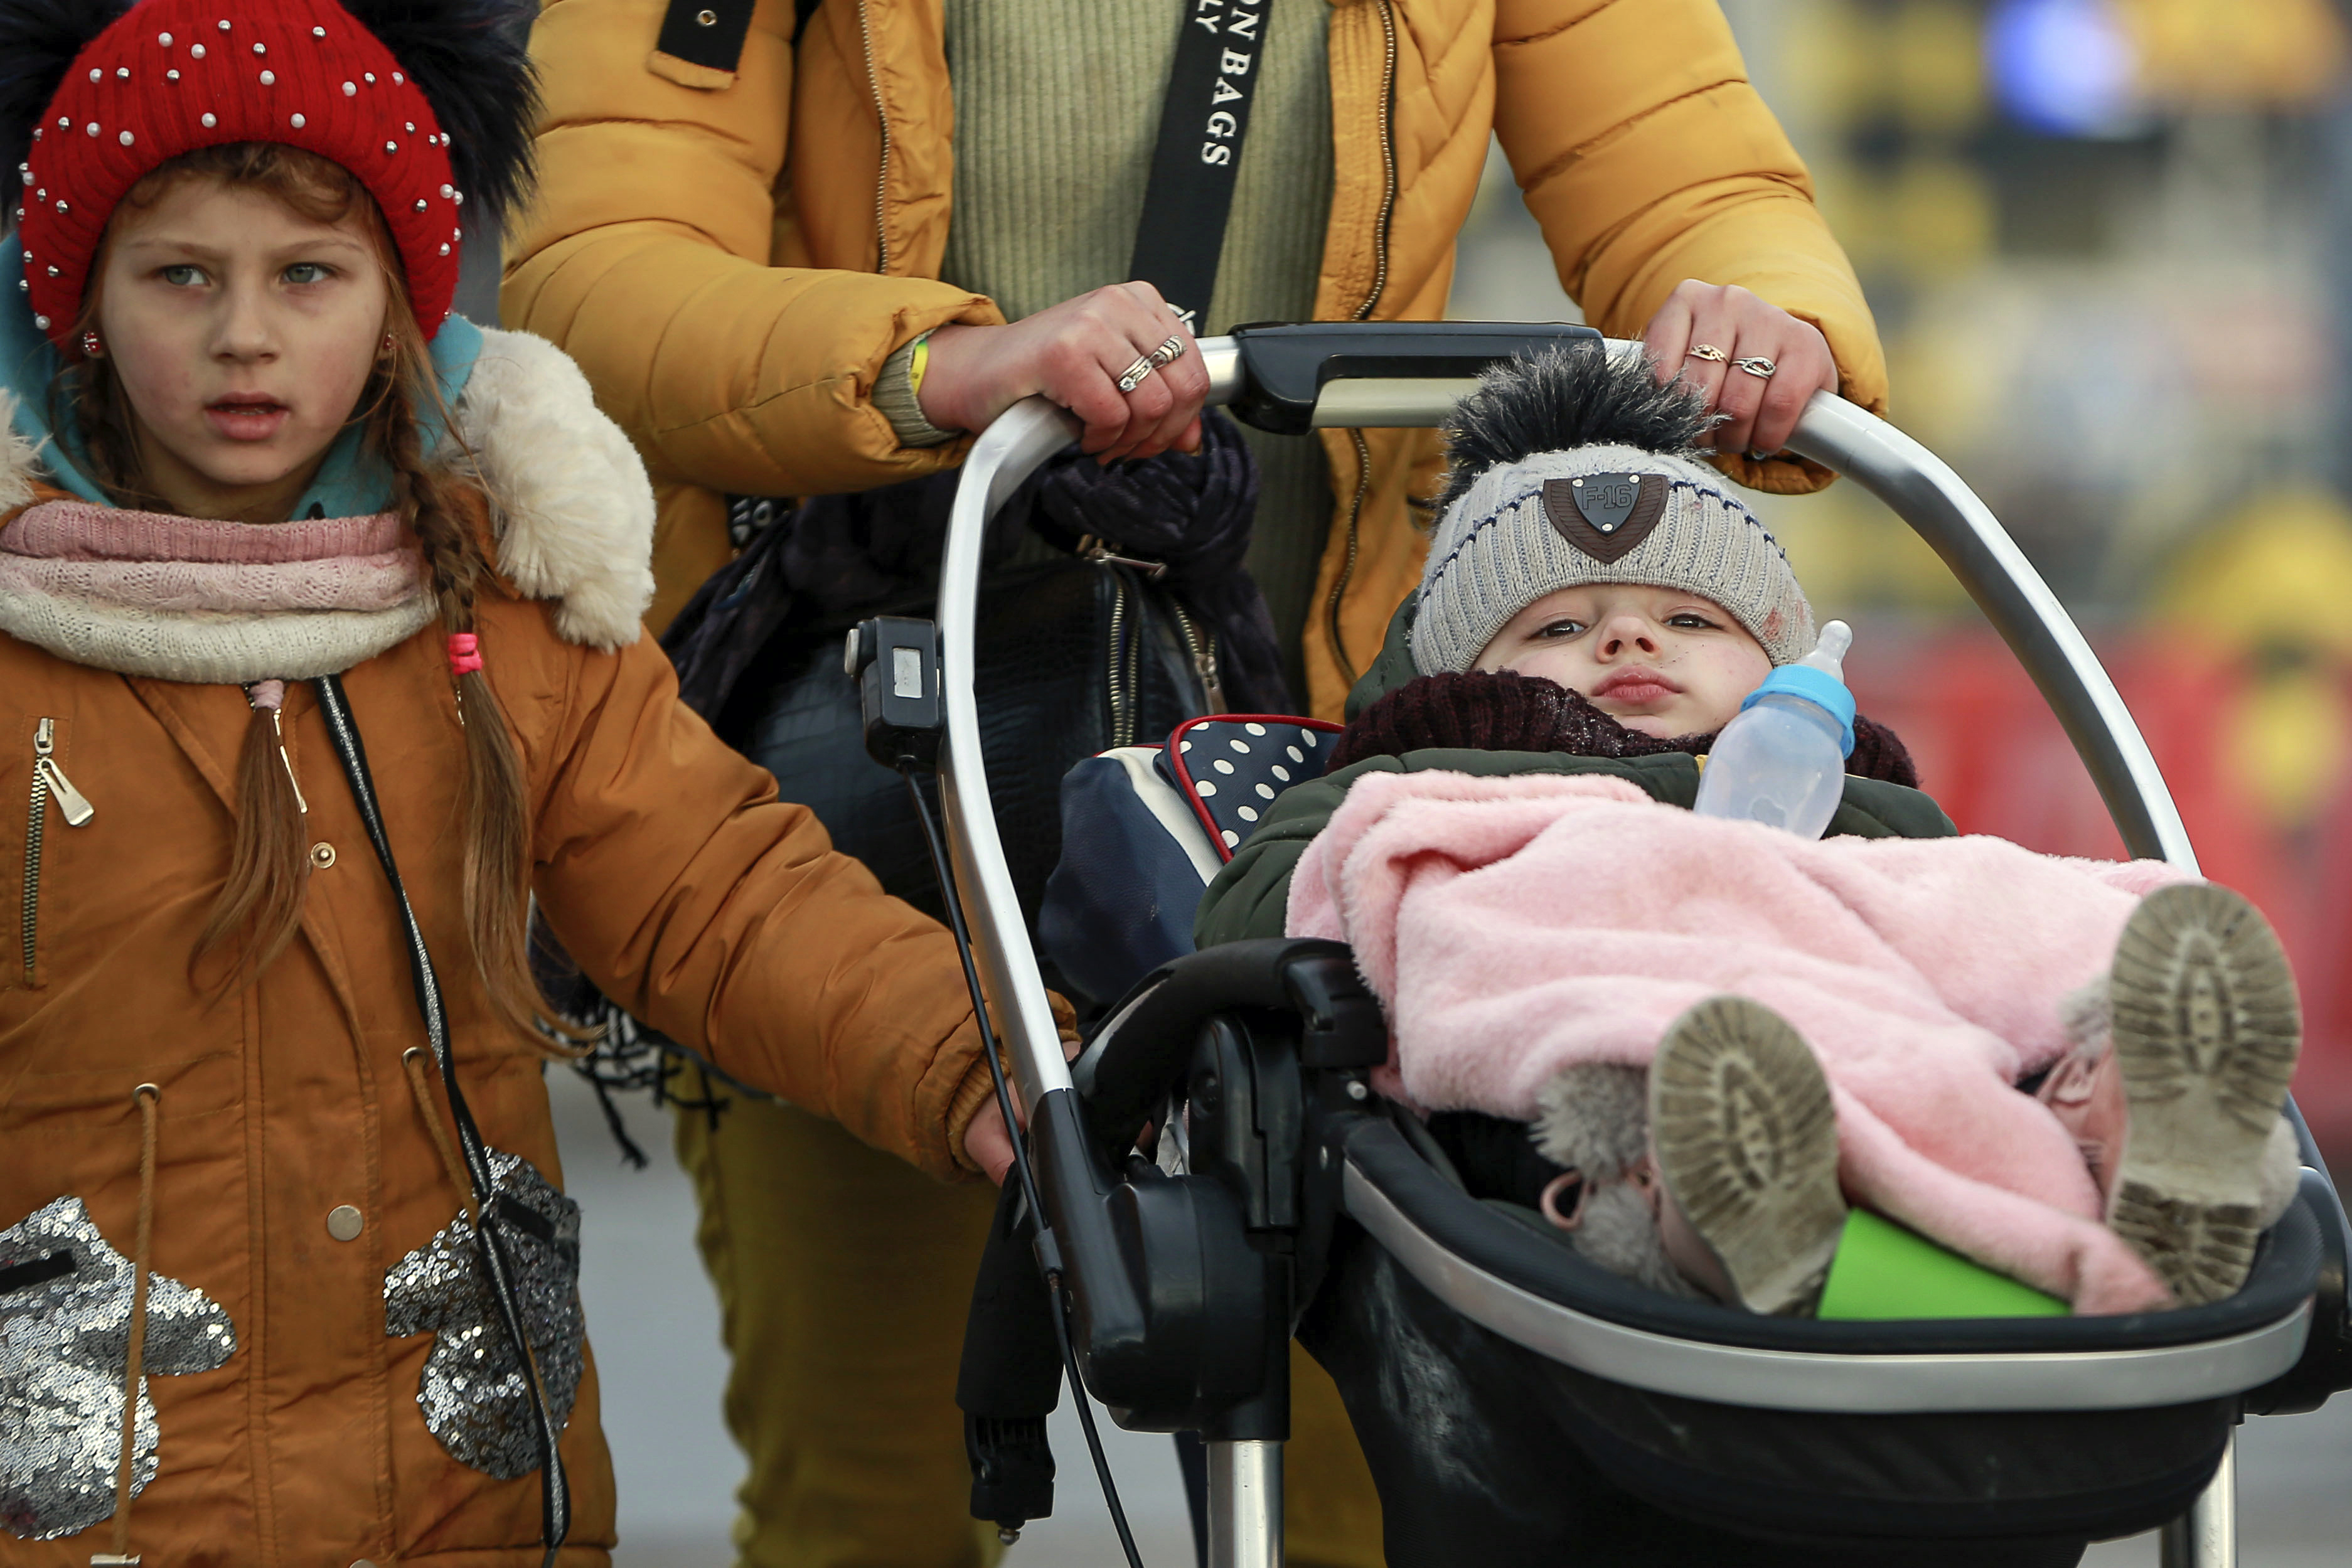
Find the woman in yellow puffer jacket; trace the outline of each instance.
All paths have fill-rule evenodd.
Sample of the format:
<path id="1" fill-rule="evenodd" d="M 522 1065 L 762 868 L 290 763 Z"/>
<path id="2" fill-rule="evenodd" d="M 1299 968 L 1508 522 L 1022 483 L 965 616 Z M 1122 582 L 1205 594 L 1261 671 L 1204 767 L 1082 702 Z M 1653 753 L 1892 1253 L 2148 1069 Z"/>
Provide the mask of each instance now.
<path id="1" fill-rule="evenodd" d="M 869 398 L 885 359 L 937 326 L 1001 320 L 991 301 L 937 280 L 949 247 L 955 119 L 940 0 L 825 0 L 794 48 L 792 0 L 761 0 L 732 73 L 658 57 L 663 0 L 550 0 L 532 40 L 546 87 L 541 199 L 509 237 L 504 316 L 565 346 L 648 460 L 663 504 L 656 624 L 728 556 L 721 493 L 829 494 L 890 484 L 961 460 L 962 447 L 907 448 Z M 1312 319 L 1432 319 L 1444 314 L 1457 235 L 1473 201 L 1491 132 L 1499 136 L 1571 298 L 1611 336 L 1638 336 L 1685 278 L 1742 287 L 1820 329 L 1835 358 L 1840 393 L 1875 411 L 1885 403 L 1884 357 L 1853 270 L 1812 204 L 1809 175 L 1752 88 L 1714 0 L 1332 0 L 1327 30 L 1332 177 Z M 1433 432 L 1324 431 L 1336 522 L 1321 555 L 1318 615 L 1305 632 L 1311 708 L 1333 715 L 1419 570 L 1406 501 L 1438 471 Z M 1814 490 L 1828 476 L 1795 459 L 1734 459 L 1732 476 L 1769 492 Z"/>
<path id="2" fill-rule="evenodd" d="M 728 29 L 739 10 L 645 0 L 548 0 L 532 39 L 549 104 L 539 141 L 543 194 L 509 236 L 505 319 L 563 344 L 647 460 L 661 502 L 656 627 L 729 556 L 723 495 L 841 493 L 905 480 L 961 461 L 969 432 L 1026 391 L 1080 409 L 1166 329 L 1147 286 L 1122 283 L 1149 155 L 1181 0 L 757 0 L 738 48 L 662 50 L 666 17 Z M 1812 204 L 1807 173 L 1751 87 L 1714 0 L 1287 0 L 1265 8 L 1266 48 L 1209 331 L 1246 319 L 1439 318 L 1491 133 L 1499 137 L 1570 296 L 1611 336 L 1647 336 L 1664 367 L 1687 371 L 1734 415 L 1720 442 L 1733 476 L 1769 491 L 1811 490 L 1827 476 L 1772 449 L 1815 385 L 1878 409 L 1885 390 L 1876 334 L 1851 269 Z M 727 1306 L 730 1422 L 752 1456 L 742 1561 L 813 1563 L 974 1562 L 950 1387 L 969 1268 L 987 1216 L 976 1194 L 942 1194 L 793 1113 L 738 1103 L 718 1125 L 682 1121 L 679 1144 L 704 1201 L 702 1245 Z M 1266 478 L 1252 558 L 1312 710 L 1334 716 L 1423 559 L 1406 498 L 1432 488 L 1440 465 L 1433 432 L 1343 429 L 1283 446 L 1253 440 Z M 1290 1464 L 1293 1562 L 1377 1563 L 1377 1511 L 1328 1385 L 1301 1397 Z M 1092 449 L 1140 455 L 1175 440 L 1200 396 L 1194 355 L 1137 392 L 1128 427 L 1089 417 Z M 870 1257 L 803 1226 L 793 1200 L 821 1185 L 829 1207 L 869 1213 Z M 845 1359 L 827 1312 L 845 1312 L 872 1354 Z M 1728 358 L 1766 354 L 1781 366 L 1770 382 L 1727 372 Z M 909 350 L 928 335 L 928 375 L 909 385 Z"/>

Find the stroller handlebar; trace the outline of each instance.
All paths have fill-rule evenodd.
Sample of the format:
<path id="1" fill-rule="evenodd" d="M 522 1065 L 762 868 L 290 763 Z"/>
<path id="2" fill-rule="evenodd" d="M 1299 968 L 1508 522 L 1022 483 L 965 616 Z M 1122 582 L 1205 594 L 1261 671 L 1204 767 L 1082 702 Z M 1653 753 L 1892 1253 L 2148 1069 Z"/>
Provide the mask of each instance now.
<path id="1" fill-rule="evenodd" d="M 1885 503 L 1935 549 L 2018 657 L 2065 727 L 2131 852 L 2195 871 L 2196 858 L 2170 793 L 2128 708 L 2071 617 L 1990 509 L 1948 465 L 1895 427 L 1829 392 L 1815 392 L 1789 448 L 1860 484 Z M 976 956 L 1003 1029 L 1024 1104 L 1071 1082 L 990 804 L 971 679 L 982 542 L 989 516 L 1039 465 L 1079 434 L 1067 412 L 1034 396 L 1005 411 L 972 446 L 952 508 L 939 600 L 941 696 L 947 729 L 939 770 L 955 874 L 978 938 Z M 1575 342 L 1601 343 L 1612 354 L 1641 354 L 1643 346 L 1563 324 L 1434 323 L 1323 323 L 1250 328 L 1197 341 L 1212 385 L 1208 400 L 1264 428 L 1297 434 L 1329 426 L 1428 426 L 1441 424 L 1483 365 L 1536 348 Z"/>
<path id="2" fill-rule="evenodd" d="M 1880 498 L 1937 552 L 2018 658 L 2060 720 L 2107 807 L 2129 853 L 2196 872 L 2199 863 L 2175 802 L 2137 723 L 2082 632 L 2027 557 L 1980 498 L 1947 464 L 1898 428 L 1831 392 L 1815 392 L 1791 439 L 1789 449 L 1852 480 Z"/>
<path id="3" fill-rule="evenodd" d="M 2196 858 L 2168 789 L 2136 725 L 2091 649 L 2041 576 L 1984 504 L 1948 465 L 1901 431 L 1830 392 L 1815 393 L 1790 443 L 1791 450 L 1843 475 L 1881 498 L 1934 548 L 2024 664 L 2072 738 L 2132 853 L 2196 870 Z M 1597 340 L 1591 329 L 1553 324 L 1349 323 L 1240 329 L 1232 338 L 1201 340 L 1213 403 L 1231 404 L 1250 423 L 1300 433 L 1311 428 L 1438 424 L 1475 384 L 1476 367 L 1516 348 Z M 1637 340 L 1600 340 L 1612 355 L 1641 356 Z"/>

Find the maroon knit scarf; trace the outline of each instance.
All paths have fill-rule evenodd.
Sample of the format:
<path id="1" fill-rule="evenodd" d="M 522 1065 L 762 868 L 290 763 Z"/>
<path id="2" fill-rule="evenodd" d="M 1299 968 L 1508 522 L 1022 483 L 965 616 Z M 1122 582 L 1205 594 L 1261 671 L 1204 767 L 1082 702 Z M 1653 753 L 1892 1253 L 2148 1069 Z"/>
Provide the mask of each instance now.
<path id="1" fill-rule="evenodd" d="M 1706 754 L 1716 738 L 1713 733 L 1663 738 L 1631 730 L 1577 693 L 1542 677 L 1496 672 L 1436 674 L 1416 678 L 1368 706 L 1340 736 L 1329 764 L 1332 770 L 1371 757 L 1436 748 L 1549 752 L 1592 758 L 1626 758 L 1670 753 Z M 1893 730 L 1858 715 L 1854 722 L 1856 742 L 1847 772 L 1916 789 L 1919 779 L 1909 754 Z"/>

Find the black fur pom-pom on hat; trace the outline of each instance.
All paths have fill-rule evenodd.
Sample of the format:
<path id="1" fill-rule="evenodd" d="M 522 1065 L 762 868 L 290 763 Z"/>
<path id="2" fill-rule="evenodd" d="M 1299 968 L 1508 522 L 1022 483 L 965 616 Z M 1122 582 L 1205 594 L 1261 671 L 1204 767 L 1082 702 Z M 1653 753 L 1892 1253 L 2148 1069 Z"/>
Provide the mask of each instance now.
<path id="1" fill-rule="evenodd" d="M 501 223 L 530 193 L 532 175 L 532 131 L 540 109 L 537 79 L 526 50 L 528 28 L 540 9 L 536 0 L 341 0 L 342 8 L 389 49 L 423 92 L 446 141 L 456 186 L 467 193 L 471 217 L 487 228 Z"/>
<path id="2" fill-rule="evenodd" d="M 1591 446 L 1623 446 L 1698 461 L 1698 441 L 1718 418 L 1706 414 L 1698 397 L 1680 382 L 1659 382 L 1640 357 L 1610 354 L 1596 345 L 1576 345 L 1497 366 L 1482 378 L 1480 388 L 1459 404 L 1446 426 L 1448 475 L 1437 506 L 1449 507 L 1486 470 L 1542 454 Z"/>
<path id="3" fill-rule="evenodd" d="M 75 58 L 130 8 L 129 0 L 0 0 L 0 169 L 21 177 L 32 149 L 34 129 L 57 95 Z M 22 220 L 16 202 L 9 203 L 9 228 Z M 14 179 L 0 183 L 0 189 L 14 189 Z"/>
<path id="4" fill-rule="evenodd" d="M 0 0 L 0 144 L 13 151 L 17 195 L 7 210 L 26 249 L 23 282 L 39 328 L 64 348 L 82 308 L 89 271 L 116 205 L 136 183 L 173 158 L 207 147 L 247 142 L 282 143 L 331 160 L 352 172 L 379 205 L 400 254 L 410 301 L 429 336 L 448 313 L 467 222 L 493 225 L 527 190 L 537 94 L 522 39 L 534 8 L 528 0 L 151 0 L 129 7 L 114 0 Z"/>

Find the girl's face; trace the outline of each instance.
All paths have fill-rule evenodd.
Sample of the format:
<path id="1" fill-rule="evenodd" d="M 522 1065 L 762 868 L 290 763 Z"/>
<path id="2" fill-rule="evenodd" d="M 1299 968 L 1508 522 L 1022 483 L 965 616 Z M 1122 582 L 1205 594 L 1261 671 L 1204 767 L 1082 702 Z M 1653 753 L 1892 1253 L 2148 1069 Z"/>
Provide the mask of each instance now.
<path id="1" fill-rule="evenodd" d="M 1736 716 L 1740 701 L 1769 674 L 1770 661 L 1759 643 L 1719 605 L 1683 591 L 1629 584 L 1601 584 L 1559 590 L 1530 604 L 1510 621 L 1483 652 L 1474 668 L 1541 676 L 1581 694 L 1628 728 L 1660 738 L 1716 732 Z"/>
<path id="2" fill-rule="evenodd" d="M 119 207 L 104 256 L 98 329 L 126 397 L 146 486 L 184 516 L 259 522 L 281 522 L 316 473 L 328 447 L 352 415 L 384 340 L 390 287 L 358 207 L 332 225 L 306 218 L 267 193 L 199 175 L 175 180 L 152 205 Z"/>

